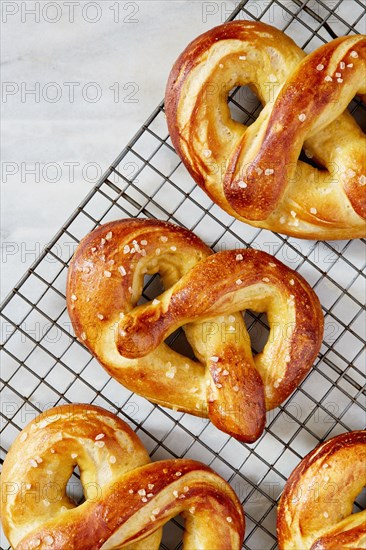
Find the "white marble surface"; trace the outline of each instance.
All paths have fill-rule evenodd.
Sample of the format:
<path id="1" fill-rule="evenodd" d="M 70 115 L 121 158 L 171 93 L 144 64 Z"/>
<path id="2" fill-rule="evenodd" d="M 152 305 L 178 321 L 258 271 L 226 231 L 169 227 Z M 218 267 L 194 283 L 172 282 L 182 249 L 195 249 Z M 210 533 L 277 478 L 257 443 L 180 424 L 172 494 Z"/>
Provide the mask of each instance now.
<path id="1" fill-rule="evenodd" d="M 212 14 L 204 1 L 154 1 L 120 2 L 105 0 L 97 2 L 80 1 L 74 3 L 73 14 L 68 2 L 59 1 L 50 3 L 41 2 L 39 16 L 30 14 L 36 2 L 4 2 L 2 9 L 3 22 L 2 61 L 3 94 L 1 224 L 2 247 L 1 270 L 1 298 L 6 295 L 73 211 L 109 164 L 138 129 L 163 97 L 165 85 L 172 63 L 190 39 L 225 19 L 237 2 L 229 0 Z M 97 90 L 101 97 L 98 101 L 92 102 Z M 52 6 L 44 10 L 46 4 L 58 4 L 58 9 Z M 35 88 L 37 95 L 25 93 Z M 88 164 L 96 162 L 97 168 Z"/>

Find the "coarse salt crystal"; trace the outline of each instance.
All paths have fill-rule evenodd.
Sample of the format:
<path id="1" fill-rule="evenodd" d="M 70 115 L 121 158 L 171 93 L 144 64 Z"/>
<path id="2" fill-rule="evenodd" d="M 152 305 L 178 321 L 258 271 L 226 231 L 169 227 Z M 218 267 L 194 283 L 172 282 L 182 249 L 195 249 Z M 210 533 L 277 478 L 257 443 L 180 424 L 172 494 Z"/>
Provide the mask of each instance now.
<path id="1" fill-rule="evenodd" d="M 105 434 L 103 433 L 98 434 L 95 438 L 96 442 L 97 441 L 104 438 L 105 436 Z"/>
<path id="2" fill-rule="evenodd" d="M 346 65 L 344 61 L 341 61 L 340 64 L 340 69 L 343 70 L 344 69 Z"/>
<path id="3" fill-rule="evenodd" d="M 317 209 L 315 207 L 311 207 L 310 209 L 310 213 L 313 214 L 317 214 Z"/>
<path id="4" fill-rule="evenodd" d="M 97 316 L 100 320 L 103 320 L 104 319 L 104 315 L 100 313 L 98 313 Z"/>
<path id="5" fill-rule="evenodd" d="M 138 489 L 138 494 L 141 496 L 145 496 L 146 494 L 146 490 L 144 489 L 140 489 L 139 491 Z"/>
<path id="6" fill-rule="evenodd" d="M 358 58 L 358 53 L 355 51 L 351 51 L 350 54 L 351 57 L 354 58 Z"/>
<path id="7" fill-rule="evenodd" d="M 289 281 L 290 285 L 294 286 L 293 285 L 295 284 L 294 279 L 290 279 Z"/>
<path id="8" fill-rule="evenodd" d="M 226 520 L 229 524 L 230 523 L 233 521 L 231 517 L 229 515 L 227 518 L 226 516 Z"/>
<path id="9" fill-rule="evenodd" d="M 74 301 L 78 300 L 77 299 L 77 296 L 74 294 L 71 295 L 71 300 Z"/>
<path id="10" fill-rule="evenodd" d="M 102 441 L 96 441 L 95 444 L 96 447 L 101 448 L 105 446 L 105 443 Z"/>
<path id="11" fill-rule="evenodd" d="M 238 285 L 238 286 L 242 284 L 242 280 L 241 279 L 237 279 L 236 281 L 236 285 Z"/>
<path id="12" fill-rule="evenodd" d="M 217 356 L 212 356 L 211 358 L 210 356 L 210 361 L 217 363 L 219 361 L 219 357 Z"/>
<path id="13" fill-rule="evenodd" d="M 263 279 L 262 277 L 262 281 L 267 283 L 270 282 L 269 278 L 268 277 L 264 277 Z"/>
<path id="14" fill-rule="evenodd" d="M 71 456 L 72 459 L 74 459 L 78 457 L 78 454 L 76 453 L 72 453 Z"/>
<path id="15" fill-rule="evenodd" d="M 112 232 L 110 231 L 106 234 L 105 239 L 109 241 L 112 239 Z"/>
<path id="16" fill-rule="evenodd" d="M 247 183 L 246 183 L 242 180 L 241 179 L 238 183 L 238 186 L 241 188 L 245 188 L 247 187 Z"/>
<path id="17" fill-rule="evenodd" d="M 161 302 L 159 300 L 155 298 L 152 302 L 152 306 L 153 304 L 154 306 L 159 304 Z"/>
<path id="18" fill-rule="evenodd" d="M 127 275 L 126 274 L 126 271 L 124 267 L 123 266 L 119 266 L 118 269 L 119 273 L 123 276 Z"/>
<path id="19" fill-rule="evenodd" d="M 316 68 L 318 71 L 322 71 L 324 69 L 324 65 L 322 64 L 318 64 Z"/>
<path id="20" fill-rule="evenodd" d="M 366 185 L 366 177 L 365 175 L 361 175 L 358 179 L 359 184 L 362 185 Z"/>
<path id="21" fill-rule="evenodd" d="M 304 113 L 300 113 L 302 114 L 298 115 L 298 120 L 299 118 L 300 122 L 304 122 L 306 118 L 306 114 Z"/>
<path id="22" fill-rule="evenodd" d="M 109 457 L 109 462 L 112 464 L 116 463 L 116 457 L 112 455 Z"/>
<path id="23" fill-rule="evenodd" d="M 325 76 L 324 81 L 329 82 L 331 82 L 333 80 L 331 76 L 330 75 L 326 75 L 326 78 Z"/>
<path id="24" fill-rule="evenodd" d="M 178 477 L 180 477 L 182 474 L 182 472 L 178 471 L 174 474 Z"/>
<path id="25" fill-rule="evenodd" d="M 162 236 L 161 235 L 160 240 L 165 243 L 166 241 L 167 243 L 168 239 L 166 236 Z"/>
<path id="26" fill-rule="evenodd" d="M 112 274 L 110 271 L 106 270 L 105 272 L 104 270 L 104 275 L 105 277 L 110 278 Z"/>
<path id="27" fill-rule="evenodd" d="M 208 149 L 204 149 L 203 151 L 203 155 L 207 158 L 208 158 L 212 155 L 212 151 Z"/>
<path id="28" fill-rule="evenodd" d="M 171 246 L 170 249 L 171 250 L 174 252 L 178 249 L 177 248 L 176 246 Z"/>
<path id="29" fill-rule="evenodd" d="M 274 169 L 270 168 L 266 168 L 264 172 L 266 176 L 272 175 L 274 173 Z"/>
<path id="30" fill-rule="evenodd" d="M 241 55 L 240 57 L 239 55 L 239 60 L 246 60 L 246 56 L 245 55 Z"/>
<path id="31" fill-rule="evenodd" d="M 236 261 L 242 261 L 243 259 L 243 255 L 241 254 L 237 254 L 236 257 Z"/>

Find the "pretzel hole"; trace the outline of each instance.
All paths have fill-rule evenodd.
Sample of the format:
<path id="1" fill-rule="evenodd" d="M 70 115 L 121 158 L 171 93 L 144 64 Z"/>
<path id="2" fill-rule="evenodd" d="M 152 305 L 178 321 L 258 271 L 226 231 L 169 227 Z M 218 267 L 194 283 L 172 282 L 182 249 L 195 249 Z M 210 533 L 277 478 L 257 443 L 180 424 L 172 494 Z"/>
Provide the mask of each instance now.
<path id="1" fill-rule="evenodd" d="M 251 125 L 259 115 L 263 107 L 258 98 L 249 86 L 234 86 L 229 92 L 227 99 L 228 105 L 230 112 L 231 119 L 247 126 Z"/>
<path id="2" fill-rule="evenodd" d="M 76 466 L 74 470 L 67 483 L 66 490 L 66 495 L 77 507 L 85 501 L 85 496 L 83 486 L 80 479 L 80 469 Z"/>
<path id="3" fill-rule="evenodd" d="M 187 339 L 184 331 L 181 327 L 171 334 L 164 342 L 174 351 L 192 360 L 197 361 L 197 358 L 196 358 L 192 348 Z"/>
<path id="4" fill-rule="evenodd" d="M 360 97 L 356 96 L 350 103 L 348 106 L 348 109 L 356 121 L 364 132 L 366 131 L 366 104 L 362 102 Z"/>
<path id="5" fill-rule="evenodd" d="M 358 513 L 366 509 L 366 487 L 364 487 L 356 498 L 353 504 L 353 513 Z"/>
<path id="6" fill-rule="evenodd" d="M 162 279 L 159 273 L 152 275 L 145 275 L 143 285 L 143 291 L 139 300 L 138 301 L 137 305 L 140 305 L 152 300 L 157 297 L 165 291 L 163 284 Z"/>
<path id="7" fill-rule="evenodd" d="M 270 335 L 270 327 L 267 315 L 266 313 L 260 313 L 249 310 L 247 310 L 244 315 L 244 321 L 248 331 L 250 337 L 251 347 L 254 356 L 262 352 L 269 339 Z"/>

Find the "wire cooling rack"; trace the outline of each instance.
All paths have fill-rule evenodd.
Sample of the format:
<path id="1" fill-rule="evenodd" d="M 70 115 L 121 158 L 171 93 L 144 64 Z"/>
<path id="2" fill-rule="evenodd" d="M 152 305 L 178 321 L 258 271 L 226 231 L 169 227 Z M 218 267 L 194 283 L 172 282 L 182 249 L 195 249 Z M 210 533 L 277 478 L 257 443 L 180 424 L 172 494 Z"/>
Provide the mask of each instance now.
<path id="1" fill-rule="evenodd" d="M 116 160 L 5 300 L 1 308 L 3 346 L 1 350 L 1 460 L 20 430 L 39 413 L 52 406 L 73 401 L 98 404 L 118 414 L 132 426 L 145 444 L 154 460 L 171 457 L 190 457 L 206 462 L 231 483 L 243 504 L 246 515 L 246 531 L 244 548 L 255 550 L 275 549 L 276 506 L 287 477 L 302 457 L 321 441 L 342 432 L 362 428 L 366 417 L 364 382 L 365 348 L 365 311 L 363 304 L 365 289 L 365 241 L 319 242 L 298 240 L 251 227 L 232 218 L 211 202 L 190 178 L 176 155 L 168 135 L 163 105 L 161 103 Z M 265 434 L 253 445 L 244 445 L 220 432 L 207 421 L 156 406 L 125 389 L 108 376 L 86 349 L 75 339 L 65 306 L 65 285 L 68 263 L 79 240 L 100 223 L 125 217 L 154 217 L 184 225 L 194 231 L 216 250 L 252 246 L 269 252 L 300 273 L 312 284 L 321 301 L 325 317 L 325 334 L 322 348 L 311 372 L 287 402 L 268 414 Z M 257 1 L 240 2 L 229 19 L 241 18 L 265 21 L 283 30 L 308 52 L 334 36 L 365 31 L 365 10 L 360 0 L 320 1 Z M 232 92 L 229 104 L 234 118 L 250 125 L 260 111 L 258 100 L 239 87 Z M 247 312 L 246 317 L 254 351 L 259 351 L 268 334 L 267 318 Z M 177 517 L 165 531 L 162 549 L 181 548 L 182 522 Z M 349 110 L 365 127 L 366 116 L 365 107 L 353 100 Z M 156 296 L 156 284 L 149 280 L 144 289 L 145 298 Z M 69 485 L 70 494 L 81 496 L 76 473 Z M 355 511 L 364 507 L 364 494 L 355 501 Z M 1 549 L 9 548 L 3 535 Z M 181 346 L 179 334 L 172 346 Z"/>

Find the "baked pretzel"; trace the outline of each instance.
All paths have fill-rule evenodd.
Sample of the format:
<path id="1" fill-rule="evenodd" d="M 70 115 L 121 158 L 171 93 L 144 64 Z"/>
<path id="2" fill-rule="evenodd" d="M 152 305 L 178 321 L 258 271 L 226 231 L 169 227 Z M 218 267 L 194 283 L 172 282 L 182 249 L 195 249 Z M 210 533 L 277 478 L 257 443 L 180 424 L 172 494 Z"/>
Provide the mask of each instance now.
<path id="1" fill-rule="evenodd" d="M 366 548 L 366 511 L 352 514 L 353 505 L 356 498 L 366 484 L 366 431 L 355 431 L 337 436 L 318 446 L 304 458 L 292 473 L 286 484 L 278 508 L 277 530 L 279 550 L 339 550 L 349 548 Z"/>
<path id="2" fill-rule="evenodd" d="M 68 310 L 77 336 L 90 350 L 109 373 L 126 387 L 160 405 L 202 416 L 208 416 L 218 428 L 243 441 L 252 442 L 260 436 L 264 428 L 266 410 L 276 407 L 288 397 L 308 372 L 320 348 L 323 330 L 323 318 L 319 302 L 315 294 L 301 276 L 268 254 L 254 250 L 225 251 L 214 254 L 198 237 L 188 230 L 160 221 L 135 219 L 112 222 L 98 228 L 81 241 L 70 265 L 67 287 Z M 241 312 L 247 308 L 267 313 L 271 329 L 268 340 L 262 352 L 253 358 L 249 338 Z M 147 304 L 135 307 L 141 296 L 145 274 L 152 275 L 158 272 L 162 276 L 165 292 Z M 198 360 L 194 361 L 172 350 L 163 340 L 181 326 Z"/>
<path id="3" fill-rule="evenodd" d="M 89 405 L 64 405 L 47 411 L 31 422 L 18 436 L 5 459 L 1 481 L 2 491 L 1 514 L 4 531 L 14 549 L 19 550 L 92 550 L 101 549 L 158 550 L 164 524 L 179 513 L 184 517 L 187 529 L 184 534 L 184 548 L 201 548 L 207 550 L 239 550 L 244 536 L 244 516 L 240 502 L 229 485 L 207 466 L 192 460 L 167 460 L 151 463 L 147 452 L 136 435 L 125 422 L 101 408 Z M 66 485 L 76 465 L 80 470 L 85 500 L 79 507 L 66 495 Z"/>
<path id="4" fill-rule="evenodd" d="M 308 56 L 284 33 L 263 23 L 248 21 L 233 21 L 209 30 L 190 43 L 175 63 L 167 83 L 165 108 L 171 139 L 179 155 L 194 179 L 219 206 L 238 219 L 255 226 L 302 238 L 339 239 L 362 237 L 366 234 L 366 138 L 346 108 L 356 93 L 366 94 L 366 37 L 361 35 L 341 37 L 321 47 Z M 227 102 L 228 93 L 233 87 L 249 85 L 265 107 L 256 120 L 249 128 L 232 119 Z M 306 153 L 320 169 L 298 159 L 304 146 Z"/>

